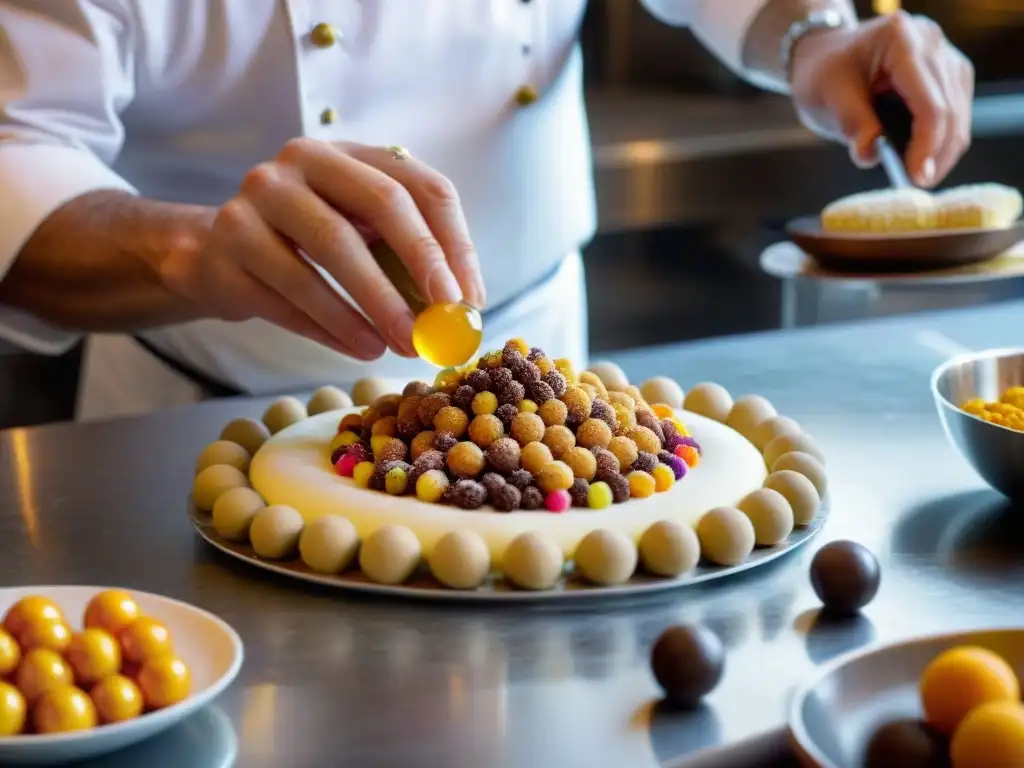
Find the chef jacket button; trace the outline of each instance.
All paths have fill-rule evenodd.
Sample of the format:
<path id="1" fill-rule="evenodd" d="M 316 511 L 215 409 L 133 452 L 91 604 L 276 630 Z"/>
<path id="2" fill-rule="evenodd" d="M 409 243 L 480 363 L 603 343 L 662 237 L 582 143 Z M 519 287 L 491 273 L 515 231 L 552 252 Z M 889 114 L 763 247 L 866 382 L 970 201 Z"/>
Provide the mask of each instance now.
<path id="1" fill-rule="evenodd" d="M 332 47 L 337 41 L 338 35 L 333 26 L 327 23 L 319 23 L 313 29 L 311 33 L 311 40 L 317 47 L 324 48 Z"/>
<path id="2" fill-rule="evenodd" d="M 325 108 L 320 115 L 320 122 L 324 125 L 329 125 L 335 123 L 338 118 L 338 114 L 336 110 L 332 108 Z"/>
<path id="3" fill-rule="evenodd" d="M 519 106 L 524 107 L 529 106 L 537 100 L 538 96 L 536 89 L 529 85 L 522 85 L 516 92 L 515 99 Z"/>

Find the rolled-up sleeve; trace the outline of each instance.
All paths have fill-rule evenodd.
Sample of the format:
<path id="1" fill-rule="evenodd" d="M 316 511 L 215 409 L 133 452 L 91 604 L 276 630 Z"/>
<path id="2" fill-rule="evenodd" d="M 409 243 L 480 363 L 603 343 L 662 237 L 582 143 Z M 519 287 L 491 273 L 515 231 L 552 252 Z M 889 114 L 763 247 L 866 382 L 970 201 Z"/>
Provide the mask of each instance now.
<path id="1" fill-rule="evenodd" d="M 654 16 L 667 23 L 679 26 L 688 25 L 700 41 L 718 58 L 738 74 L 745 75 L 742 58 L 744 42 L 747 31 L 757 15 L 769 0 L 643 0 L 643 3 Z"/>
<path id="2" fill-rule="evenodd" d="M 103 188 L 134 192 L 132 186 L 110 168 L 123 144 L 123 127 L 118 115 L 133 98 L 132 21 L 122 2 L 94 0 L 0 0 L 0 280 L 6 273 L 28 239 L 47 217 L 72 199 Z M 54 355 L 68 348 L 78 336 L 8 308 L 0 308 L 0 337 L 33 351 Z M 69 243 L 68 258 L 74 258 L 74 245 Z"/>

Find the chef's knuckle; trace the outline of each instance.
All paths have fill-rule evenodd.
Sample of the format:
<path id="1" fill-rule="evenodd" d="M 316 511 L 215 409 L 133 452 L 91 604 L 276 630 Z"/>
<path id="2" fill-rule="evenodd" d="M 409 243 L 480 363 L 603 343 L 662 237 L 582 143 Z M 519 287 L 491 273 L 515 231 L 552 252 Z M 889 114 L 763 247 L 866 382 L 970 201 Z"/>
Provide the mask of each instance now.
<path id="1" fill-rule="evenodd" d="M 317 140 L 304 136 L 289 139 L 283 146 L 278 156 L 281 162 L 291 164 L 299 164 L 314 152 L 318 144 Z"/>
<path id="2" fill-rule="evenodd" d="M 225 203 L 220 209 L 217 216 L 217 224 L 221 227 L 233 231 L 245 228 L 249 223 L 251 218 L 250 213 L 251 209 L 248 203 L 240 198 L 236 197 Z"/>
<path id="3" fill-rule="evenodd" d="M 243 178 L 241 186 L 242 193 L 251 197 L 264 196 L 274 191 L 281 181 L 282 171 L 276 163 L 266 162 L 255 166 L 248 171 Z"/>
<path id="4" fill-rule="evenodd" d="M 400 183 L 389 177 L 386 177 L 375 181 L 368 185 L 366 192 L 371 208 L 379 218 L 405 208 L 409 196 L 407 191 Z"/>
<path id="5" fill-rule="evenodd" d="M 897 44 L 912 45 L 915 38 L 915 21 L 912 15 L 904 10 L 900 9 L 888 15 L 886 28 Z"/>
<path id="6" fill-rule="evenodd" d="M 459 206 L 459 196 L 455 184 L 443 174 L 432 172 L 426 174 L 423 184 L 423 193 L 431 204 L 447 208 Z"/>

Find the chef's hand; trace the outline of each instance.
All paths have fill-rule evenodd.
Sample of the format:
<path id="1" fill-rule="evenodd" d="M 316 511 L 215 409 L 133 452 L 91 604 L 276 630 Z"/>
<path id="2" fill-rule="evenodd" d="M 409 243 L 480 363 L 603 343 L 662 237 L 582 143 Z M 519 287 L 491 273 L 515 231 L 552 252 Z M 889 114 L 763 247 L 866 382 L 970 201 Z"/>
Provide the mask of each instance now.
<path id="1" fill-rule="evenodd" d="M 415 355 L 411 342 L 412 312 L 375 262 L 367 245 L 368 232 L 378 233 L 406 265 L 424 297 L 431 301 L 466 301 L 482 307 L 485 297 L 476 255 L 457 194 L 448 179 L 415 158 L 399 158 L 387 148 L 300 138 L 288 142 L 274 160 L 256 166 L 245 175 L 238 195 L 223 205 L 217 213 L 204 248 L 192 265 L 177 263 L 176 287 L 224 320 L 238 321 L 258 317 L 325 344 L 360 360 L 379 358 L 388 346 L 400 355 Z M 340 284 L 366 317 L 362 315 L 317 273 L 314 263 Z"/>
<path id="2" fill-rule="evenodd" d="M 974 89 L 974 70 L 969 60 L 947 40 L 940 27 L 929 18 L 898 12 L 867 21 L 854 28 L 813 32 L 797 43 L 793 53 L 791 86 L 794 102 L 804 122 L 819 133 L 848 142 L 854 162 L 866 167 L 876 161 L 872 143 L 883 132 L 871 104 L 873 94 L 894 89 L 903 99 L 914 117 L 913 131 L 906 157 L 908 172 L 918 185 L 932 187 L 948 174 L 969 146 L 971 135 L 971 111 Z"/>

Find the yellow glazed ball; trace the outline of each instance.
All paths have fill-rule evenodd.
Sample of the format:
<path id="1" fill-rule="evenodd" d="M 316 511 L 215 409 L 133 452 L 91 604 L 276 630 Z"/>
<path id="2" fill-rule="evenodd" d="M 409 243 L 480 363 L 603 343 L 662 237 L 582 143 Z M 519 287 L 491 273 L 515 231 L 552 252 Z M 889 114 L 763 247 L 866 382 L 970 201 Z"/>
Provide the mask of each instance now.
<path id="1" fill-rule="evenodd" d="M 770 474 L 764 484 L 764 488 L 773 490 L 783 495 L 789 503 L 793 513 L 794 525 L 798 527 L 809 525 L 816 517 L 820 509 L 821 501 L 813 484 L 803 475 L 791 470 L 783 470 Z"/>
<path id="2" fill-rule="evenodd" d="M 94 628 L 75 633 L 65 654 L 65 658 L 72 668 L 76 684 L 86 686 L 97 682 L 117 673 L 121 666 L 121 648 L 113 635 L 103 629 Z"/>
<path id="3" fill-rule="evenodd" d="M 825 463 L 825 455 L 813 438 L 805 433 L 782 434 L 774 439 L 764 449 L 765 463 L 771 467 L 781 456 L 791 452 L 801 452 L 813 456 L 823 467 Z"/>
<path id="4" fill-rule="evenodd" d="M 638 449 L 636 443 L 629 438 L 623 435 L 619 435 L 612 438 L 607 447 L 610 452 L 618 459 L 620 467 L 625 468 L 630 466 L 638 459 Z"/>
<path id="5" fill-rule="evenodd" d="M 254 455 L 270 436 L 270 432 L 262 422 L 249 418 L 238 418 L 228 423 L 220 433 L 219 439 L 233 442 L 243 447 L 250 455 Z"/>
<path id="6" fill-rule="evenodd" d="M 316 573 L 337 574 L 347 569 L 355 559 L 359 544 L 358 534 L 353 524 L 346 518 L 336 515 L 325 515 L 306 526 L 300 535 L 298 545 L 301 560 Z"/>
<path id="7" fill-rule="evenodd" d="M 480 586 L 486 578 L 490 569 L 490 551 L 483 539 L 477 534 L 467 531 L 453 531 L 444 535 L 435 545 L 428 559 L 429 566 L 435 578 L 444 585 L 452 589 L 471 590 Z"/>
<path id="8" fill-rule="evenodd" d="M 684 399 L 684 409 L 721 423 L 725 423 L 733 406 L 733 399 L 727 390 L 719 384 L 708 382 L 704 382 L 693 387 Z"/>
<path id="9" fill-rule="evenodd" d="M 755 532 L 752 524 L 747 516 L 737 509 L 728 507 L 719 507 L 706 512 L 699 520 L 696 526 L 696 532 L 700 542 L 702 554 L 710 561 L 719 565 L 730 566 L 741 564 L 750 554 L 755 546 Z"/>
<path id="10" fill-rule="evenodd" d="M 820 499 L 824 499 L 826 495 L 828 486 L 828 480 L 826 472 L 822 464 L 811 455 L 800 452 L 791 452 L 781 456 L 769 469 L 773 473 L 785 470 L 791 470 L 806 477 L 814 486 Z"/>
<path id="11" fill-rule="evenodd" d="M 83 626 L 88 629 L 94 628 L 102 629 L 115 636 L 139 616 L 141 612 L 135 600 L 129 592 L 115 589 L 102 591 L 91 598 L 84 612 L 83 619 Z"/>
<path id="12" fill-rule="evenodd" d="M 537 484 L 544 492 L 549 493 L 560 490 L 567 490 L 573 485 L 574 477 L 572 469 L 565 463 L 561 461 L 552 461 L 543 467 L 537 477 Z"/>
<path id="13" fill-rule="evenodd" d="M 38 621 L 54 621 L 65 622 L 65 618 L 59 607 L 50 599 L 41 595 L 29 595 L 19 599 L 5 614 L 2 623 L 3 628 L 15 638 L 30 625 Z"/>
<path id="14" fill-rule="evenodd" d="M 775 546 L 785 541 L 794 528 L 794 515 L 788 502 L 783 495 L 771 489 L 761 488 L 750 493 L 737 504 L 737 508 L 749 518 L 754 528 L 756 545 L 766 547 Z"/>
<path id="15" fill-rule="evenodd" d="M 602 586 L 612 586 L 624 583 L 632 576 L 636 568 L 638 556 L 637 550 L 632 541 L 620 532 L 608 530 L 594 530 L 587 534 L 578 544 L 574 556 L 574 564 L 584 578 L 593 583 Z"/>
<path id="16" fill-rule="evenodd" d="M 950 755 L 953 768 L 994 768 L 998 766 L 1024 766 L 1024 705 L 1016 701 L 1001 701 L 982 705 L 972 710 L 964 719 L 954 734 L 950 746 Z"/>
<path id="17" fill-rule="evenodd" d="M 142 666 L 138 674 L 137 683 L 142 693 L 146 706 L 152 709 L 160 709 L 172 706 L 185 700 L 191 692 L 191 674 L 187 665 L 180 659 L 170 656 L 159 656 L 148 660 Z"/>
<path id="18" fill-rule="evenodd" d="M 387 524 L 378 528 L 368 536 L 359 551 L 359 562 L 361 570 L 372 581 L 380 584 L 395 585 L 400 584 L 407 580 L 420 562 L 422 552 L 420 542 L 414 533 L 408 527 L 392 524 Z"/>
<path id="19" fill-rule="evenodd" d="M 223 440 L 218 440 L 206 446 L 197 459 L 195 469 L 196 474 L 210 466 L 219 464 L 232 466 L 242 472 L 248 472 L 251 456 L 245 448 L 234 442 Z"/>
<path id="20" fill-rule="evenodd" d="M 61 621 L 54 621 L 39 619 L 28 623 L 16 639 L 23 653 L 33 648 L 47 648 L 62 654 L 71 641 L 72 633 L 68 625 Z"/>
<path id="21" fill-rule="evenodd" d="M 98 721 L 95 705 L 85 692 L 71 685 L 61 685 L 50 690 L 40 698 L 33 711 L 33 723 L 38 734 L 51 734 L 85 730 L 94 728 Z"/>
<path id="22" fill-rule="evenodd" d="M 89 693 L 95 705 L 100 722 L 105 723 L 121 722 L 133 719 L 141 715 L 144 707 L 144 696 L 134 681 L 127 677 L 119 674 L 114 674 L 104 679 L 92 687 Z"/>
<path id="23" fill-rule="evenodd" d="M 576 445 L 576 438 L 572 431 L 566 426 L 552 426 L 546 428 L 543 439 L 543 443 L 549 450 L 552 457 L 559 460 L 565 453 Z"/>
<path id="24" fill-rule="evenodd" d="M 675 380 L 665 376 L 657 376 L 646 381 L 640 386 L 640 391 L 646 401 L 651 404 L 662 403 L 673 409 L 683 409 L 685 399 L 683 390 Z"/>
<path id="25" fill-rule="evenodd" d="M 300 513 L 292 507 L 284 505 L 271 505 L 260 510 L 253 520 L 250 529 L 250 542 L 257 555 L 269 559 L 284 559 L 294 555 L 304 526 L 304 521 Z"/>
<path id="26" fill-rule="evenodd" d="M 171 655 L 174 650 L 173 639 L 169 630 L 164 623 L 154 617 L 142 615 L 138 617 L 122 630 L 118 636 L 124 661 L 140 664 L 152 658 Z"/>
<path id="27" fill-rule="evenodd" d="M 725 421 L 727 425 L 750 441 L 756 426 L 765 420 L 777 415 L 776 410 L 767 399 L 758 395 L 747 395 L 736 400 Z"/>
<path id="28" fill-rule="evenodd" d="M 0 679 L 4 678 L 13 673 L 17 667 L 21 659 L 21 650 L 18 644 L 10 633 L 3 629 L 0 629 Z"/>
<path id="29" fill-rule="evenodd" d="M 277 399 L 267 409 L 262 416 L 262 420 L 272 435 L 292 425 L 307 418 L 306 406 L 294 396 L 286 396 Z"/>
<path id="30" fill-rule="evenodd" d="M 573 447 L 567 451 L 562 455 L 561 460 L 570 468 L 573 473 L 574 477 L 589 481 L 593 479 L 596 473 L 597 465 L 596 458 L 593 453 L 585 448 L 579 447 Z"/>
<path id="31" fill-rule="evenodd" d="M 945 651 L 934 658 L 924 671 L 919 682 L 921 701 L 926 721 L 937 730 L 948 735 L 953 733 L 970 711 L 982 705 L 997 702 L 1017 702 L 1020 697 L 1020 686 L 1014 671 L 1004 659 L 988 649 L 976 646 L 961 646 Z"/>
<path id="32" fill-rule="evenodd" d="M 306 409 L 309 416 L 331 411 L 340 410 L 353 407 L 353 400 L 345 391 L 333 386 L 323 386 L 315 391 L 307 403 Z"/>
<path id="33" fill-rule="evenodd" d="M 754 427 L 750 439 L 757 449 L 763 452 L 769 443 L 777 437 L 790 434 L 799 434 L 801 430 L 798 423 L 789 417 L 781 416 L 774 416 L 763 421 Z"/>
<path id="34" fill-rule="evenodd" d="M 25 699 L 21 692 L 13 685 L 0 681 L 0 737 L 14 736 L 22 732 L 26 723 L 28 707 Z"/>
<path id="35" fill-rule="evenodd" d="M 215 530 L 222 537 L 231 541 L 244 541 L 248 539 L 250 526 L 258 513 L 267 505 L 256 491 L 249 487 L 235 487 L 221 494 L 214 504 L 212 514 L 212 523 Z"/>
<path id="36" fill-rule="evenodd" d="M 57 653 L 48 649 L 37 648 L 26 652 L 12 680 L 31 706 L 47 692 L 57 687 L 73 684 L 73 672 L 68 663 Z"/>
<path id="37" fill-rule="evenodd" d="M 700 560 L 700 543 L 696 533 L 690 526 L 684 526 L 673 520 L 663 520 L 653 524 L 644 531 L 639 543 L 639 555 L 643 567 L 652 574 L 665 577 L 675 577 L 693 570 Z"/>
<path id="38" fill-rule="evenodd" d="M 553 461 L 553 452 L 543 443 L 535 442 L 527 445 L 522 448 L 520 456 L 520 464 L 521 468 L 529 472 L 536 477 L 544 467 Z"/>

